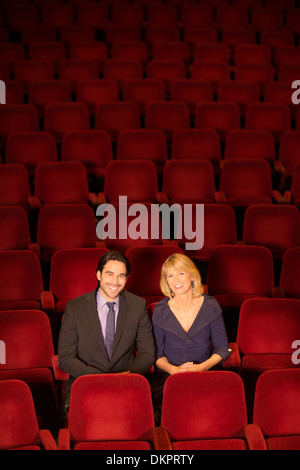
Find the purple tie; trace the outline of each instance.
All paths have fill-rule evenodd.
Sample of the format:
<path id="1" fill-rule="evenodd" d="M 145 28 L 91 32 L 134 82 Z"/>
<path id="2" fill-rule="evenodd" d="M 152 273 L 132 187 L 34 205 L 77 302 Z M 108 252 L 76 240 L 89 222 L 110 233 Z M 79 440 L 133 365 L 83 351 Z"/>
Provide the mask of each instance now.
<path id="1" fill-rule="evenodd" d="M 106 334 L 105 343 L 109 359 L 111 359 L 112 351 L 114 342 L 115 330 L 115 315 L 114 308 L 115 302 L 107 302 L 109 309 L 107 316 L 106 329 Z"/>

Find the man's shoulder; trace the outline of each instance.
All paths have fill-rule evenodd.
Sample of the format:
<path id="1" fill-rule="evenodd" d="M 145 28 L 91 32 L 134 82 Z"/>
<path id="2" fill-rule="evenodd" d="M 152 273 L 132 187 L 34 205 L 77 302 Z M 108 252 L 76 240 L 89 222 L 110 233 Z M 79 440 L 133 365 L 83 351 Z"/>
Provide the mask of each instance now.
<path id="1" fill-rule="evenodd" d="M 88 292 L 72 299 L 67 302 L 66 305 L 66 306 L 75 307 L 81 305 L 87 301 L 92 299 L 95 298 L 96 293 L 96 289 L 92 291 Z"/>
<path id="2" fill-rule="evenodd" d="M 133 303 L 138 305 L 145 306 L 146 304 L 146 303 L 145 299 L 135 294 L 124 289 L 120 295 L 129 303 Z"/>

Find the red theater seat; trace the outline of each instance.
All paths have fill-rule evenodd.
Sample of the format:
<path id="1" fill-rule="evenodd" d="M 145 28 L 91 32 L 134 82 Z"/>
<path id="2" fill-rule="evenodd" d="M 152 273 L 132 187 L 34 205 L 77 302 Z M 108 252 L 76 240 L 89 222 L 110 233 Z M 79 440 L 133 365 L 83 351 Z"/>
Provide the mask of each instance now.
<path id="1" fill-rule="evenodd" d="M 184 159 L 173 159 L 166 162 L 163 175 L 163 184 L 162 191 L 170 205 L 174 203 L 184 204 L 191 203 L 211 203 L 216 202 L 216 194 L 214 176 L 213 165 L 209 160 L 203 159 L 194 159 L 190 160 Z M 177 184 L 180 179 L 181 184 Z"/>
<path id="2" fill-rule="evenodd" d="M 75 93 L 77 89 L 78 84 L 83 80 L 95 79 L 99 78 L 100 72 L 100 68 L 99 63 L 95 60 L 79 59 L 75 59 L 65 59 L 61 60 L 59 65 L 58 74 L 60 78 L 68 81 L 70 85 L 72 93 Z"/>
<path id="3" fill-rule="evenodd" d="M 241 373 L 255 372 L 259 374 L 266 370 L 277 369 L 291 368 L 295 367 L 291 359 L 292 352 L 291 347 L 291 338 L 297 337 L 297 333 L 299 333 L 299 312 L 300 301 L 295 299 L 281 299 L 277 298 L 269 299 L 257 299 L 253 298 L 246 301 L 242 304 L 240 312 L 236 343 L 230 344 L 233 350 L 232 354 L 225 363 L 226 368 L 229 364 L 239 369 Z"/>
<path id="4" fill-rule="evenodd" d="M 260 203 L 267 204 L 271 204 L 274 202 L 284 202 L 283 196 L 276 190 L 272 190 L 272 179 L 270 166 L 266 160 L 262 159 L 249 160 L 235 159 L 226 159 L 223 163 L 220 180 L 220 190 L 219 199 L 236 207 L 246 207 L 252 204 L 256 204 Z"/>
<path id="5" fill-rule="evenodd" d="M 261 446 L 263 442 L 262 435 L 256 427 L 248 425 L 244 387 L 242 379 L 235 373 L 228 371 L 205 371 L 200 373 L 190 372 L 170 376 L 165 383 L 163 400 L 161 426 L 166 429 L 172 444 L 173 451 L 194 450 L 248 450 L 254 448 L 254 444 Z"/>
<path id="6" fill-rule="evenodd" d="M 68 428 L 60 430 L 58 441 L 59 449 L 64 450 L 76 449 L 81 450 L 113 450 L 153 450 L 152 435 L 152 430 L 154 426 L 153 412 L 150 387 L 148 382 L 143 376 L 135 374 L 102 374 L 79 377 L 73 384 L 71 393 L 68 424 Z"/>
<path id="7" fill-rule="evenodd" d="M 62 204 L 52 205 L 48 204 L 40 209 L 37 225 L 37 241 L 41 250 L 41 261 L 45 264 L 49 263 L 54 252 L 59 249 L 70 248 L 96 247 L 96 230 L 95 215 L 93 209 L 86 204 Z"/>
<path id="8" fill-rule="evenodd" d="M 72 97 L 71 96 L 71 86 L 68 80 L 60 79 L 36 81 L 30 85 L 28 95 L 28 101 L 35 106 L 38 111 L 40 117 L 44 117 L 45 109 L 47 104 L 59 102 L 70 102 Z"/>
<path id="9" fill-rule="evenodd" d="M 0 276 L 1 280 L 0 301 L 0 310 L 33 309 L 41 309 L 42 305 L 42 294 L 44 289 L 40 263 L 38 256 L 34 252 L 27 250 L 2 250 L 0 253 Z"/>
<path id="10" fill-rule="evenodd" d="M 126 101 L 133 101 L 137 103 L 139 110 L 141 116 L 145 116 L 146 111 L 148 104 L 154 101 L 162 101 L 166 99 L 165 85 L 162 79 L 150 78 L 143 78 L 139 79 L 128 80 L 124 85 L 123 94 L 123 99 Z"/>
<path id="11" fill-rule="evenodd" d="M 30 186 L 28 173 L 24 165 L 20 163 L 5 163 L 4 165 L 0 165 L 0 205 L 17 206 L 24 207 L 29 214 L 32 207 Z"/>
<path id="12" fill-rule="evenodd" d="M 145 125 L 146 129 L 158 129 L 164 132 L 167 142 L 171 142 L 175 131 L 182 129 L 186 129 L 190 128 L 190 119 L 188 106 L 186 103 L 179 101 L 171 101 L 167 102 L 163 101 L 154 101 L 156 102 L 149 103 L 146 110 Z"/>
<path id="13" fill-rule="evenodd" d="M 45 429 L 40 430 L 31 391 L 27 384 L 20 380 L 7 380 L 0 383 L 0 402 L 2 419 L 0 433 L 0 449 L 5 450 L 57 450 L 57 445 L 50 431 Z"/>
<path id="14" fill-rule="evenodd" d="M 189 159 L 208 159 L 214 166 L 218 165 L 221 158 L 221 145 L 218 133 L 212 129 L 184 129 L 174 132 L 171 151 L 171 159 L 178 159 L 182 160 Z"/>
<path id="15" fill-rule="evenodd" d="M 130 60 L 126 58 L 122 59 L 116 58 L 110 58 L 105 61 L 104 65 L 103 74 L 103 78 L 108 79 L 113 79 L 117 81 L 119 87 L 119 91 L 123 92 L 125 84 L 127 80 L 137 79 L 141 79 L 143 76 L 143 68 L 141 62 L 138 60 Z"/>
<path id="16" fill-rule="evenodd" d="M 31 237 L 27 212 L 22 207 L 14 206 L 0 206 L 0 217 L 1 221 L 0 232 L 0 250 L 30 250 L 38 252 L 37 247 L 31 243 Z"/>
<path id="17" fill-rule="evenodd" d="M 50 277 L 49 290 L 51 293 L 52 310 L 62 317 L 65 311 L 65 305 L 67 301 L 91 291 L 97 287 L 96 271 L 99 259 L 108 250 L 105 248 L 77 248 L 73 249 L 65 249 L 57 250 L 54 254 L 51 261 Z"/>
<path id="18" fill-rule="evenodd" d="M 227 135 L 225 146 L 224 159 L 235 159 L 244 160 L 263 159 L 273 165 L 275 161 L 276 156 L 274 139 L 272 133 L 265 129 L 237 129 L 229 132 Z"/>
<path id="19" fill-rule="evenodd" d="M 286 190 L 284 194 L 287 202 L 292 203 L 298 207 L 299 209 L 300 205 L 300 188 L 299 184 L 300 178 L 300 162 L 298 162 L 295 166 L 293 171 L 292 178 L 291 188 L 290 190 Z"/>
<path id="20" fill-rule="evenodd" d="M 95 112 L 95 129 L 100 129 L 108 132 L 113 142 L 116 142 L 120 131 L 127 129 L 139 129 L 141 126 L 139 111 L 137 103 L 130 101 L 117 101 L 113 102 L 108 102 L 97 105 Z"/>
<path id="21" fill-rule="evenodd" d="M 30 88 L 31 84 L 37 81 L 44 80 L 50 80 L 55 78 L 54 68 L 54 64 L 51 60 L 43 59 L 27 59 L 25 60 L 20 60 L 15 63 L 14 70 L 14 78 L 19 81 L 22 85 L 24 93 L 28 93 Z"/>
<path id="22" fill-rule="evenodd" d="M 233 129 L 239 129 L 241 125 L 240 120 L 240 111 L 238 105 L 233 102 L 218 101 L 218 102 L 201 102 L 197 104 L 195 114 L 195 128 L 210 128 L 217 131 L 222 141 L 224 141 L 229 131 Z"/>
<path id="23" fill-rule="evenodd" d="M 240 308 L 243 302 L 249 298 L 258 297 L 271 297 L 274 293 L 274 277 L 272 253 L 266 247 L 258 246 L 226 245 L 221 245 L 216 247 L 211 254 L 208 272 L 207 282 L 209 294 L 216 297 L 222 307 L 227 308 Z"/>
<path id="24" fill-rule="evenodd" d="M 47 204 L 79 204 L 84 203 L 95 207 L 99 203 L 96 194 L 89 191 L 87 173 L 84 164 L 79 161 L 60 161 L 58 162 L 42 162 L 36 167 L 35 174 L 35 185 L 34 194 L 37 206 L 41 207 Z"/>
<path id="25" fill-rule="evenodd" d="M 33 105 L 29 104 L 14 104 L 10 105 L 9 104 L 0 107 L 0 138 L 5 140 L 11 132 L 28 132 L 41 130 L 40 129 L 37 110 Z"/>
<path id="26" fill-rule="evenodd" d="M 162 265 L 167 258 L 174 253 L 183 253 L 182 249 L 175 245 L 163 245 L 132 247 L 127 250 L 126 254 L 131 264 L 132 270 L 130 275 L 126 284 L 126 289 L 144 298 L 147 305 L 162 299 L 164 296 L 161 291 L 160 286 L 160 275 Z M 148 273 L 146 277 L 142 274 L 146 272 Z"/>
<path id="27" fill-rule="evenodd" d="M 288 298 L 300 299 L 300 292 L 298 279 L 298 275 L 300 263 L 300 247 L 293 247 L 288 249 L 285 253 L 283 257 L 281 271 L 280 283 L 279 285 L 283 295 Z"/>
<path id="28" fill-rule="evenodd" d="M 237 104 L 239 108 L 241 118 L 245 118 L 246 109 L 247 105 L 252 102 L 260 100 L 260 89 L 258 83 L 254 81 L 240 80 L 224 80 L 219 83 L 218 90 L 218 101 L 233 102 Z"/>
<path id="29" fill-rule="evenodd" d="M 119 160 L 148 160 L 152 161 L 156 164 L 158 171 L 161 172 L 168 158 L 167 149 L 167 145 L 164 133 L 160 130 L 156 129 L 138 129 L 136 130 L 125 130 L 120 133 L 118 138 L 116 158 Z"/>
<path id="30" fill-rule="evenodd" d="M 243 235 L 243 241 L 248 245 L 259 245 L 268 247 L 273 254 L 274 259 L 282 259 L 284 252 L 291 247 L 296 246 L 300 246 L 300 215 L 298 209 L 292 205 L 252 205 L 246 209 L 244 220 Z"/>
<path id="31" fill-rule="evenodd" d="M 51 103 L 46 106 L 44 118 L 44 130 L 52 133 L 58 142 L 62 141 L 65 134 L 70 131 L 79 130 L 86 130 L 90 129 L 90 123 L 88 107 L 85 103 L 79 102 L 71 102 L 69 103 Z"/>
<path id="32" fill-rule="evenodd" d="M 104 194 L 99 195 L 100 201 L 105 202 L 119 203 L 119 196 L 126 196 L 129 203 L 130 202 L 160 202 L 160 194 L 158 191 L 158 182 L 157 171 L 155 165 L 152 161 L 144 160 L 120 160 L 120 159 L 108 163 L 105 176 Z"/>
<path id="33" fill-rule="evenodd" d="M 113 154 L 111 138 L 107 131 L 91 129 L 87 130 L 71 131 L 65 134 L 62 142 L 61 153 L 61 161 L 69 161 L 76 160 L 80 161 L 85 165 L 88 177 L 93 179 L 98 177 L 103 178 L 107 164 L 113 159 Z"/>
<path id="34" fill-rule="evenodd" d="M 207 80 L 186 78 L 184 79 L 178 79 L 172 80 L 170 94 L 170 99 L 177 101 L 182 101 L 187 103 L 191 116 L 194 116 L 196 108 L 198 102 L 207 101 L 213 101 L 213 93 L 212 84 Z"/>
<path id="35" fill-rule="evenodd" d="M 170 93 L 171 89 L 172 82 L 176 79 L 183 79 L 187 77 L 187 73 L 186 66 L 182 60 L 176 59 L 154 59 L 148 61 L 146 69 L 146 77 L 152 79 L 159 79 L 163 81 L 167 93 Z"/>
<path id="36" fill-rule="evenodd" d="M 294 369 L 292 370 L 280 370 L 268 371 L 262 374 L 257 382 L 253 417 L 253 423 L 259 427 L 265 438 L 267 450 L 287 450 L 291 451 L 300 449 L 300 413 L 298 395 L 300 380 L 300 370 Z"/>
<path id="37" fill-rule="evenodd" d="M 111 101 L 119 101 L 119 93 L 118 84 L 115 79 L 103 79 L 97 78 L 93 79 L 81 80 L 77 85 L 76 92 L 76 96 L 77 100 L 87 104 L 91 117 L 95 115 L 97 105 Z"/>
<path id="38" fill-rule="evenodd" d="M 34 175 L 34 171 L 37 165 L 43 161 L 58 161 L 58 154 L 55 140 L 51 133 L 43 131 L 39 131 L 37 132 L 22 132 L 10 134 L 6 142 L 5 159 L 5 164 L 21 164 L 25 166 L 31 179 Z"/>

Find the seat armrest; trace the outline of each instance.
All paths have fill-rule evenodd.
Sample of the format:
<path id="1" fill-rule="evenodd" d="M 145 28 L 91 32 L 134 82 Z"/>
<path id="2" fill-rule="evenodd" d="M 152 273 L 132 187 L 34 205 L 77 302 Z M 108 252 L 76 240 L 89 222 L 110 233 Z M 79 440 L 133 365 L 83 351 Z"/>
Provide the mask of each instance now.
<path id="1" fill-rule="evenodd" d="M 238 346 L 237 343 L 229 343 L 229 348 L 231 349 L 231 353 L 229 357 L 223 362 L 223 369 L 239 368 L 241 364 L 241 359 Z"/>
<path id="2" fill-rule="evenodd" d="M 69 374 L 59 368 L 58 361 L 58 355 L 56 355 L 52 357 L 52 364 L 54 376 L 56 380 L 68 380 L 69 378 Z"/>
<path id="3" fill-rule="evenodd" d="M 166 429 L 162 427 L 156 427 L 152 429 L 153 443 L 155 451 L 156 450 L 172 450 L 172 445 L 170 440 L 169 435 Z"/>
<path id="4" fill-rule="evenodd" d="M 267 447 L 265 439 L 261 430 L 259 426 L 255 424 L 249 424 L 245 426 L 244 431 L 249 450 L 267 450 Z"/>
<path id="5" fill-rule="evenodd" d="M 54 438 L 49 430 L 45 429 L 39 431 L 39 437 L 43 447 L 46 450 L 58 450 L 58 448 Z"/>
<path id="6" fill-rule="evenodd" d="M 70 450 L 70 433 L 69 429 L 65 428 L 59 430 L 58 439 L 58 450 Z"/>

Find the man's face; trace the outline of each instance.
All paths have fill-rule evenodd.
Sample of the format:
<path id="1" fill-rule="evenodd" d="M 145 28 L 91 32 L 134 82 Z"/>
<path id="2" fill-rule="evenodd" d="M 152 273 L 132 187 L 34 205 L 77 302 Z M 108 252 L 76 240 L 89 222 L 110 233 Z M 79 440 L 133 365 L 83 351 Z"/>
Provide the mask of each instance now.
<path id="1" fill-rule="evenodd" d="M 126 271 L 126 267 L 124 263 L 120 261 L 114 260 L 109 260 L 106 264 L 101 272 L 97 270 L 97 278 L 100 283 L 100 292 L 103 297 L 108 301 L 113 301 L 119 294 L 124 288 L 127 280 Z"/>

